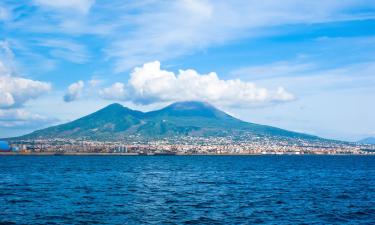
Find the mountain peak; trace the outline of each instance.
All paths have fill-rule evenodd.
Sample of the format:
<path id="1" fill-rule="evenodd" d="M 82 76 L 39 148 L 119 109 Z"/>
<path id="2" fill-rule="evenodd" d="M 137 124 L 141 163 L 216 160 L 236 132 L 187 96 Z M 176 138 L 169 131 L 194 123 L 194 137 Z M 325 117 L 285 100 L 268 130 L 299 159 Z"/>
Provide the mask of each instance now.
<path id="1" fill-rule="evenodd" d="M 104 109 L 109 108 L 124 108 L 121 104 L 117 103 L 113 103 L 111 104 L 107 105 L 109 106 L 104 107 Z"/>
<path id="2" fill-rule="evenodd" d="M 105 114 L 109 113 L 113 113 L 127 111 L 127 108 L 118 103 L 113 103 L 111 104 L 110 104 L 105 107 L 100 109 L 96 112 L 93 114 L 101 113 Z"/>
<path id="3" fill-rule="evenodd" d="M 165 108 L 168 108 L 176 110 L 189 110 L 206 109 L 215 109 L 215 107 L 210 104 L 206 102 L 196 101 L 180 101 L 182 102 L 177 102 L 173 103 Z"/>
<path id="4" fill-rule="evenodd" d="M 151 115 L 167 116 L 178 117 L 197 117 L 218 118 L 223 118 L 228 116 L 227 114 L 219 110 L 212 105 L 208 103 L 199 101 L 183 101 L 181 102 L 176 102 L 169 105 L 159 110 L 152 112 Z"/>
<path id="5" fill-rule="evenodd" d="M 206 102 L 194 101 L 175 102 L 174 103 L 162 109 L 145 113 L 140 111 L 130 109 L 117 103 L 113 103 L 102 109 L 93 113 L 68 123 L 59 125 L 36 131 L 28 135 L 23 136 L 18 138 L 26 139 L 59 137 L 76 139 L 84 137 L 90 139 L 113 140 L 122 140 L 131 136 L 131 138 L 139 138 L 145 140 L 149 138 L 169 137 L 184 136 L 188 135 L 197 136 L 212 136 L 216 137 L 224 135 L 234 136 L 241 133 L 247 133 L 253 135 L 262 135 L 293 138 L 301 138 L 312 139 L 312 136 L 292 132 L 272 127 L 249 123 L 244 122 L 229 115 Z"/>
<path id="6" fill-rule="evenodd" d="M 111 115 L 114 116 L 133 115 L 131 116 L 141 117 L 144 113 L 140 111 L 134 110 L 133 110 L 118 103 L 113 103 L 101 109 L 95 113 L 93 114 L 99 115 L 97 114 L 102 114 L 105 116 Z"/>

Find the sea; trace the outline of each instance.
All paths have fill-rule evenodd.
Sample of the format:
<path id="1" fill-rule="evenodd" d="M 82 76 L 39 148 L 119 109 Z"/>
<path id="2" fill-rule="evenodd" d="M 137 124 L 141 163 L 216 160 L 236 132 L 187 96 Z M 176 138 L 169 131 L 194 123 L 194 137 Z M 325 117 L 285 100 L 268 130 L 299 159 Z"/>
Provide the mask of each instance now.
<path id="1" fill-rule="evenodd" d="M 276 155 L 274 156 L 0 156 L 0 224 L 375 224 L 375 156 L 294 156 Z"/>

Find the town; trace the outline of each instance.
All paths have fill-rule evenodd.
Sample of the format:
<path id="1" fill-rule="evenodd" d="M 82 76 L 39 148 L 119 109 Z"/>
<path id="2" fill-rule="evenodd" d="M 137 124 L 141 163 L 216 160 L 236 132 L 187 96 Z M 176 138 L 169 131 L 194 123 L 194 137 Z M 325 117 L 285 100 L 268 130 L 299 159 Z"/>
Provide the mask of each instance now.
<path id="1" fill-rule="evenodd" d="M 207 137 L 179 136 L 177 137 L 146 140 L 135 137 L 131 137 L 122 141 L 111 141 L 80 139 L 70 139 L 58 138 L 46 139 L 24 140 L 18 140 L 0 143 L 0 151 L 4 154 L 61 154 L 102 154 L 125 155 L 224 155 L 249 155 L 272 154 L 293 154 L 297 155 L 304 154 L 360 154 L 366 155 L 375 154 L 375 145 L 367 145 L 356 143 L 343 142 L 308 141 L 302 139 L 274 138 L 268 138 L 265 136 L 250 136 L 238 138 L 218 137 Z"/>

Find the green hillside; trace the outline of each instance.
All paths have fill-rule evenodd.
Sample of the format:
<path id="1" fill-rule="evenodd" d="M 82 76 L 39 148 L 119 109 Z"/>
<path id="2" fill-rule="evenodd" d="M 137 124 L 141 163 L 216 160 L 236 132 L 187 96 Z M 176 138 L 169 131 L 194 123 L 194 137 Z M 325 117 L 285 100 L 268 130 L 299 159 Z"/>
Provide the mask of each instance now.
<path id="1" fill-rule="evenodd" d="M 82 138 L 98 140 L 116 140 L 125 139 L 130 136 L 137 136 L 149 139 L 156 138 L 183 136 L 205 136 L 210 137 L 246 134 L 305 139 L 318 139 L 318 137 L 289 131 L 269 126 L 261 125 L 242 121 L 231 116 L 207 103 L 192 101 L 187 102 L 178 102 L 170 105 L 162 109 L 145 113 L 127 108 L 119 104 L 112 104 L 96 112 L 71 122 L 36 131 L 30 134 L 18 137 L 22 139 L 45 138 L 73 138 L 78 139 Z"/>

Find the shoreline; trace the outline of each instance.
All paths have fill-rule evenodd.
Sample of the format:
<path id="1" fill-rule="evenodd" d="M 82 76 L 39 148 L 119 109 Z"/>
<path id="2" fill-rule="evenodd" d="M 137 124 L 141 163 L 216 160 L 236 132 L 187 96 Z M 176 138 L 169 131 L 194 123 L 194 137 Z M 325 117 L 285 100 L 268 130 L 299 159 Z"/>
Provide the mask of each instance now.
<path id="1" fill-rule="evenodd" d="M 84 152 L 80 153 L 76 152 L 72 153 L 67 152 L 65 153 L 52 152 L 32 153 L 5 152 L 0 152 L 0 156 L 284 156 L 282 155 L 291 156 L 314 156 L 312 155 L 321 156 L 375 156 L 374 154 L 295 154 L 291 153 L 275 154 L 223 154 L 186 154 L 182 153 L 170 154 L 156 154 L 152 153 L 148 154 L 130 153 L 86 153 Z"/>

